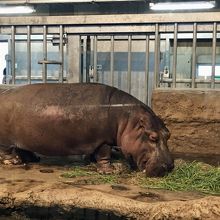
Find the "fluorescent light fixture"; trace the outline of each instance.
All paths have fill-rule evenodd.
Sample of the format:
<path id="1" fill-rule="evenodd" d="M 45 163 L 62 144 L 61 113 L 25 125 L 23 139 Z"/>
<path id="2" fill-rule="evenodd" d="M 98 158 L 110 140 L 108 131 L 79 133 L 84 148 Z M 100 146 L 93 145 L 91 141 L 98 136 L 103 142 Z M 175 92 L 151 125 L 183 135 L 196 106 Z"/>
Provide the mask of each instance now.
<path id="1" fill-rule="evenodd" d="M 29 6 L 1 6 L 0 9 L 0 14 L 26 14 L 35 12 L 35 9 L 33 7 Z"/>
<path id="2" fill-rule="evenodd" d="M 150 3 L 150 9 L 153 10 L 158 10 L 165 11 L 170 10 L 168 11 L 181 10 L 191 10 L 206 9 L 210 9 L 214 7 L 215 7 L 215 1 L 194 1 L 190 2 L 172 2 Z"/>

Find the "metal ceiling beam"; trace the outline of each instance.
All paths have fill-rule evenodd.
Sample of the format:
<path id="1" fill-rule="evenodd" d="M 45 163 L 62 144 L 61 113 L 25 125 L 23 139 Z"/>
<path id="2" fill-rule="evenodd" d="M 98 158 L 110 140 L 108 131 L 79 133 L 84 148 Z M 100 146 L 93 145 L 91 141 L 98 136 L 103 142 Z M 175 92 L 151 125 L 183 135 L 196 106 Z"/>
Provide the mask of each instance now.
<path id="1" fill-rule="evenodd" d="M 1 0 L 0 3 L 1 4 L 36 4 L 45 3 L 49 4 L 58 3 L 93 3 L 110 2 L 135 2 L 133 1 L 145 2 L 149 0 L 5 0 Z"/>
<path id="2" fill-rule="evenodd" d="M 95 25 L 124 24 L 135 24 L 160 23 L 171 23 L 175 22 L 179 23 L 196 22 L 220 22 L 220 12 L 206 12 L 205 15 L 201 12 L 196 13 L 170 13 L 148 14 L 138 14 L 134 16 L 133 14 L 119 15 L 120 14 L 112 15 L 99 15 L 65 16 L 40 16 L 18 17 L 0 17 L 0 25 L 4 26 L 5 25 L 45 25 L 50 24 L 59 25 L 63 24 L 68 25 Z"/>

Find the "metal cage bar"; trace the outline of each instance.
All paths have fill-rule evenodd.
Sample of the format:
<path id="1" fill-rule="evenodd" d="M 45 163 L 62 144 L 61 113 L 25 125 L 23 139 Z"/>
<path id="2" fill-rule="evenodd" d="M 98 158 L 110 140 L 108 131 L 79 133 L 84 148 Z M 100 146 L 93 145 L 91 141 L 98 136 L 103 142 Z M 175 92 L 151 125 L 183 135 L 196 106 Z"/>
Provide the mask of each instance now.
<path id="1" fill-rule="evenodd" d="M 47 58 L 47 28 L 44 24 L 43 29 L 43 60 L 45 60 L 46 62 Z M 47 64 L 43 62 L 42 65 L 42 75 L 43 83 L 46 83 L 47 81 Z"/>
<path id="2" fill-rule="evenodd" d="M 146 46 L 145 57 L 146 55 L 145 59 L 146 57 L 145 62 L 145 86 L 144 84 L 145 88 L 144 86 L 145 92 L 145 96 L 146 104 L 150 105 L 149 104 L 149 85 L 148 87 L 149 79 L 149 37 L 150 36 L 146 35 Z"/>
<path id="3" fill-rule="evenodd" d="M 155 54 L 154 52 L 154 86 L 155 88 L 159 86 L 159 55 L 160 47 L 159 43 L 160 41 L 159 36 L 160 38 L 159 33 L 159 25 L 157 22 L 155 25 L 155 43 L 154 48 L 155 46 L 154 50 Z"/>
<path id="4" fill-rule="evenodd" d="M 197 23 L 194 23 L 193 26 L 193 40 L 192 55 L 192 80 L 191 87 L 194 88 L 196 87 L 195 81 L 196 77 L 196 55 L 197 39 Z"/>
<path id="5" fill-rule="evenodd" d="M 64 26 L 60 25 L 60 30 L 59 28 L 60 33 L 59 40 L 60 41 L 59 44 L 59 49 L 60 63 L 61 63 L 60 65 L 59 78 L 59 82 L 62 83 L 63 83 L 63 76 L 64 66 L 63 68 L 64 60 L 64 56 L 63 41 L 63 27 Z"/>
<path id="6" fill-rule="evenodd" d="M 31 84 L 31 28 L 28 24 L 27 29 L 27 78 L 28 84 Z"/>
<path id="7" fill-rule="evenodd" d="M 11 66 L 12 64 L 11 68 L 12 82 L 12 84 L 15 84 L 15 58 L 16 60 L 15 53 L 15 26 L 11 26 Z"/>
<path id="8" fill-rule="evenodd" d="M 97 35 L 95 35 L 93 40 L 94 44 L 93 43 L 94 49 L 94 53 L 93 51 L 94 57 L 93 55 L 94 63 L 94 70 L 93 68 L 94 74 L 94 81 L 97 82 L 99 81 L 99 78 L 97 70 L 97 43 L 98 39 Z"/>
<path id="9" fill-rule="evenodd" d="M 127 83 L 128 93 L 131 94 L 131 58 L 132 42 L 132 36 L 130 35 L 128 35 L 128 68 Z"/>
<path id="10" fill-rule="evenodd" d="M 173 50 L 173 60 L 172 75 L 172 84 L 173 88 L 176 88 L 176 73 L 177 57 L 177 39 L 178 29 L 178 25 L 176 22 L 174 25 L 174 35 Z"/>
<path id="11" fill-rule="evenodd" d="M 111 86 L 114 86 L 114 35 L 112 35 L 111 38 L 111 47 L 110 51 L 111 49 L 110 54 L 110 67 L 111 81 Z"/>
<path id="12" fill-rule="evenodd" d="M 81 38 L 82 40 L 82 48 L 81 46 L 82 50 L 83 61 L 82 65 L 83 63 L 82 69 L 82 73 L 83 77 L 82 78 L 83 82 L 89 82 L 86 80 L 89 80 L 89 76 L 87 74 L 87 37 L 83 37 Z"/>
<path id="13" fill-rule="evenodd" d="M 212 67 L 211 82 L 211 88 L 214 89 L 215 87 L 215 73 L 216 57 L 216 53 L 217 37 L 217 24 L 215 21 L 213 24 L 213 34 L 212 49 Z"/>

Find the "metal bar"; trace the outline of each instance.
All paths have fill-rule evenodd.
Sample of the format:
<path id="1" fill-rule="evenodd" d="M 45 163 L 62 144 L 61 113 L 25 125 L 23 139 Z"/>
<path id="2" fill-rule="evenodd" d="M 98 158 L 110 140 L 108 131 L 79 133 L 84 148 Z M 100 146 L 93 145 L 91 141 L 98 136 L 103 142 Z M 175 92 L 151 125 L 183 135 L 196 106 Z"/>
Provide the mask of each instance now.
<path id="1" fill-rule="evenodd" d="M 110 57 L 110 67 L 111 81 L 111 86 L 114 86 L 114 35 L 112 35 L 111 38 L 111 50 L 110 54 L 111 52 Z"/>
<path id="2" fill-rule="evenodd" d="M 64 60 L 63 45 L 63 27 L 64 26 L 60 25 L 60 42 L 59 46 L 60 58 L 60 64 L 61 62 L 60 66 L 59 77 L 59 82 L 62 83 L 63 83 L 63 72 L 64 66 L 63 68 Z"/>
<path id="3" fill-rule="evenodd" d="M 196 75 L 196 55 L 197 39 L 197 23 L 194 23 L 193 26 L 193 41 L 192 56 L 192 80 L 191 87 L 194 88 L 196 87 L 195 83 Z"/>
<path id="4" fill-rule="evenodd" d="M 47 58 L 47 28 L 44 24 L 43 29 L 43 58 L 46 62 Z M 46 63 L 41 63 L 43 64 L 42 67 L 42 75 L 43 83 L 46 83 L 47 81 L 47 67 Z"/>
<path id="5" fill-rule="evenodd" d="M 74 55 L 75 58 L 76 56 L 76 60 L 75 67 L 76 71 L 74 71 L 74 72 L 78 73 L 79 77 L 78 78 L 78 82 L 82 83 L 83 82 L 82 67 L 82 59 L 81 55 L 82 55 L 81 47 L 82 49 L 81 38 L 79 35 L 74 37 L 76 40 L 74 41 L 76 41 L 74 49 L 75 52 L 73 53 Z M 63 69 L 64 67 L 64 53 L 63 55 Z M 77 61 L 78 58 L 78 63 Z M 64 78 L 64 75 L 63 76 Z"/>
<path id="6" fill-rule="evenodd" d="M 91 52 L 91 45 L 92 47 L 91 42 L 92 42 L 90 36 L 86 36 L 86 82 L 90 82 L 90 74 L 89 69 L 90 71 L 90 66 L 92 65 Z"/>
<path id="7" fill-rule="evenodd" d="M 15 26 L 11 26 L 11 60 L 12 58 L 11 62 L 12 66 L 11 68 L 12 72 L 11 70 L 12 78 L 12 84 L 15 84 Z"/>
<path id="8" fill-rule="evenodd" d="M 132 42 L 132 36 L 130 35 L 128 35 L 128 72 L 127 79 L 128 87 L 127 85 L 128 89 L 128 93 L 131 94 L 131 58 Z"/>
<path id="9" fill-rule="evenodd" d="M 99 78 L 98 80 L 97 65 L 97 37 L 95 34 L 94 39 L 94 45 L 93 43 L 94 49 L 94 53 L 93 51 L 94 57 L 93 55 L 94 61 L 94 81 L 97 82 L 98 82 Z"/>
<path id="10" fill-rule="evenodd" d="M 82 78 L 83 82 L 88 82 L 87 80 L 88 76 L 87 75 L 87 67 L 86 69 L 87 65 L 87 37 L 83 37 L 81 38 L 82 40 L 82 47 L 83 61 L 82 66 L 83 64 L 82 74 L 83 74 Z"/>
<path id="11" fill-rule="evenodd" d="M 37 62 L 39 63 L 37 64 L 53 64 L 62 65 L 61 61 L 51 60 L 41 60 Z"/>
<path id="12" fill-rule="evenodd" d="M 192 79 L 177 79 L 176 82 L 179 83 L 191 83 L 192 81 Z M 195 78 L 195 83 L 209 83 L 210 85 L 211 81 L 211 80 L 196 79 Z M 173 82 L 172 81 L 172 79 L 163 79 L 163 83 Z M 220 84 L 220 81 L 215 81 L 216 85 L 217 83 Z"/>
<path id="13" fill-rule="evenodd" d="M 155 43 L 154 47 L 155 45 L 154 50 L 155 50 L 154 57 L 154 88 L 158 87 L 159 85 L 158 86 L 159 82 L 159 53 L 160 47 L 159 43 L 160 45 L 159 39 L 160 41 L 159 36 L 159 27 L 158 23 L 156 24 L 155 25 Z"/>
<path id="14" fill-rule="evenodd" d="M 95 81 L 94 78 L 95 78 L 94 73 L 94 36 L 88 36 L 87 46 L 88 56 L 88 63 L 89 61 L 88 66 L 89 67 L 88 70 L 89 82 L 93 82 Z"/>
<path id="15" fill-rule="evenodd" d="M 28 84 L 31 84 L 31 29 L 29 25 L 27 27 L 27 76 Z"/>
<path id="16" fill-rule="evenodd" d="M 84 15 L 62 16 L 63 17 L 57 16 L 29 16 L 23 17 L 25 16 L 19 17 L 0 17 L 0 24 L 7 25 L 51 25 L 49 24 L 59 25 L 63 24 L 64 25 L 92 25 L 97 24 L 99 27 L 104 24 L 106 25 L 115 24 L 119 25 L 126 24 L 140 24 L 159 23 L 161 24 L 177 22 L 178 23 L 197 22 L 219 22 L 220 18 L 220 13 L 216 11 L 217 12 L 206 12 L 206 16 L 204 16 L 204 12 L 193 13 L 169 13 L 169 17 L 167 13 L 162 13 L 136 14 L 135 16 L 132 14 L 124 14 L 126 15 L 121 14 L 107 15 L 108 14 L 100 15 Z"/>
<path id="17" fill-rule="evenodd" d="M 32 4 L 46 3 L 46 4 L 63 3 L 92 3 L 109 2 L 120 2 L 124 1 L 129 2 L 139 1 L 139 2 L 142 0 L 1 0 L 1 4 L 18 4 L 16 5 L 22 4 L 22 5 L 27 3 Z"/>
<path id="18" fill-rule="evenodd" d="M 47 80 L 54 81 L 59 81 L 59 78 L 57 77 L 51 76 L 47 76 Z M 28 80 L 28 77 L 26 76 L 16 76 L 16 80 Z M 33 76 L 32 75 L 31 80 L 42 80 L 42 76 Z M 66 77 L 64 77 L 64 81 L 66 81 Z"/>
<path id="19" fill-rule="evenodd" d="M 133 34 L 140 33 L 143 37 L 147 33 L 155 31 L 155 24 L 149 23 L 144 24 L 140 23 L 136 25 L 125 24 L 117 25 L 113 24 L 103 25 L 93 24 L 95 25 L 82 25 L 80 26 L 71 24 L 67 26 L 64 24 L 67 33 L 77 35 L 75 34 L 87 35 L 96 34 L 100 34 L 119 33 L 117 34 L 126 33 L 135 33 Z M 209 24 L 205 23 L 197 23 L 197 32 L 201 32 L 197 34 L 197 39 L 202 38 L 208 38 L 212 35 L 213 27 L 213 23 Z M 191 34 L 193 31 L 193 25 L 190 23 L 178 23 L 178 32 L 181 34 L 178 34 L 178 39 L 184 39 L 185 33 Z M 161 33 L 161 40 L 163 37 L 163 33 L 169 34 L 174 31 L 174 26 L 172 22 L 167 24 L 161 24 L 159 32 Z M 57 33 L 57 26 L 49 24 L 47 27 L 47 35 Z M 32 30 L 32 34 L 42 34 L 42 27 L 31 24 Z M 1 34 L 11 34 L 11 26 L 1 25 Z M 26 26 L 22 25 L 16 27 L 16 34 L 26 34 Z M 217 30 L 220 31 L 220 27 L 219 24 Z M 189 37 L 186 38 L 189 39 Z"/>
<path id="20" fill-rule="evenodd" d="M 217 24 L 218 23 L 214 22 L 213 27 L 213 34 L 212 49 L 212 68 L 211 83 L 211 88 L 214 89 L 215 87 L 215 74 L 216 58 L 216 52 L 217 36 L 216 38 L 217 32 Z"/>
<path id="21" fill-rule="evenodd" d="M 146 53 L 145 66 L 145 90 L 146 104 L 150 105 L 148 104 L 150 104 L 149 101 L 149 88 L 148 84 L 149 80 L 149 37 L 150 36 L 146 35 L 146 51 L 145 55 Z"/>
<path id="22" fill-rule="evenodd" d="M 173 52 L 173 60 L 172 75 L 172 87 L 175 88 L 176 86 L 176 73 L 177 57 L 177 40 L 178 26 L 176 22 L 174 25 L 174 37 Z"/>

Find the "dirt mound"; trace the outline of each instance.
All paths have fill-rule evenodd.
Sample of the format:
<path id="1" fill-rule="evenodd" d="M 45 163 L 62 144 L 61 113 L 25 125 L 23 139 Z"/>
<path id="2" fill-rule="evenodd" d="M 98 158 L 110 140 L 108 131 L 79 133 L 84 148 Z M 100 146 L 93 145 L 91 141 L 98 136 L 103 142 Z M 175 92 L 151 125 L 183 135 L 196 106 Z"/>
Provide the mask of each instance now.
<path id="1" fill-rule="evenodd" d="M 184 219 L 211 219 L 215 220 L 220 218 L 220 197 L 214 196 L 208 196 L 203 194 L 182 192 L 174 192 L 163 190 L 154 190 L 131 185 L 110 185 L 112 184 L 96 185 L 76 184 L 72 180 L 61 177 L 61 174 L 68 170 L 69 166 L 57 166 L 47 163 L 47 165 L 31 165 L 28 170 L 21 167 L 0 166 L 0 216 L 4 215 L 3 219 L 11 213 L 16 213 L 16 219 L 20 219 L 24 220 L 31 219 L 97 219 L 109 219 L 113 220 L 120 219 Z M 76 212 L 82 217 L 76 218 Z M 92 218 L 92 211 L 96 213 Z"/>

